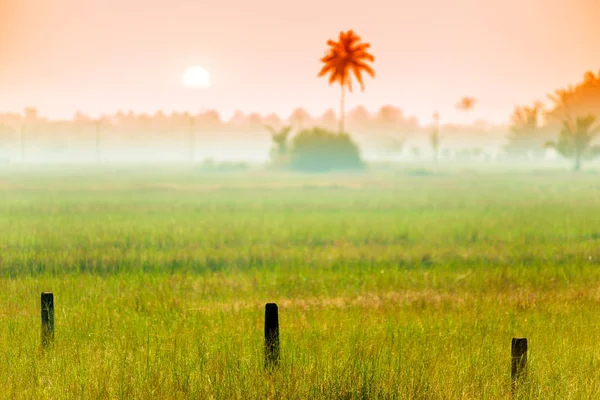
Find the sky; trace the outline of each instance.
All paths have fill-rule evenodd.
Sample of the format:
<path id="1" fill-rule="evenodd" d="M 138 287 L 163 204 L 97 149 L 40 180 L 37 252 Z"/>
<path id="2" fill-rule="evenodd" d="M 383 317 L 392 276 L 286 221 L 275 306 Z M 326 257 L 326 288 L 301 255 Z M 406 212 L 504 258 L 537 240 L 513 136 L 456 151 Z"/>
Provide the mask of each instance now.
<path id="1" fill-rule="evenodd" d="M 318 0 L 250 0 L 0 0 L 0 111 L 21 112 L 25 106 L 35 106 L 41 115 L 53 118 L 70 118 L 78 110 L 93 116 L 125 109 L 138 112 L 218 110 L 224 117 L 239 109 L 245 112 L 276 113 L 286 116 L 299 105 L 318 116 L 328 108 L 338 109 L 340 92 L 339 86 L 329 86 L 326 78 L 316 78 L 327 39 L 336 38 L 341 30 L 352 29 L 372 46 L 376 79 L 366 78 L 364 94 L 357 88 L 347 99 L 348 109 L 363 104 L 370 112 L 390 103 L 428 124 L 434 111 L 439 110 L 441 122 L 466 122 L 477 118 L 495 122 L 507 122 L 515 105 L 542 100 L 553 90 L 581 80 L 586 70 L 599 71 L 600 0 L 380 0 L 360 1 Z M 187 67 L 201 65 L 211 74 L 212 86 L 206 89 L 183 88 L 182 77 Z M 475 109 L 467 115 L 454 107 L 462 95 L 478 99 Z"/>

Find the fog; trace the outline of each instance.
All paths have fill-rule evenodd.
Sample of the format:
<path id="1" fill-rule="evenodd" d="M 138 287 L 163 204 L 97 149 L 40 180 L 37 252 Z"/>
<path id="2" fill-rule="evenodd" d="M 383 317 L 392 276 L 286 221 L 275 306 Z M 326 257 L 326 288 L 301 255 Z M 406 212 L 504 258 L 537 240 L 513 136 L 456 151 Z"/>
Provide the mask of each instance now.
<path id="1" fill-rule="evenodd" d="M 93 119 L 80 115 L 70 121 L 56 121 L 39 116 L 34 109 L 28 109 L 22 114 L 0 114 L 0 159 L 2 163 L 20 164 L 67 163 L 146 162 L 168 163 L 179 162 L 240 162 L 254 164 L 266 164 L 271 160 L 272 138 L 267 126 L 279 129 L 286 124 L 292 127 L 291 139 L 302 130 L 321 125 L 334 131 L 336 124 L 335 117 L 325 121 L 305 116 L 306 121 L 297 122 L 299 118 L 279 119 L 273 117 L 261 118 L 255 115 L 243 116 L 224 122 L 215 114 L 209 122 L 206 114 L 191 115 L 155 116 L 129 114 L 110 118 Z M 383 123 L 367 116 L 360 120 L 350 112 L 347 131 L 358 146 L 364 160 L 374 162 L 415 162 L 431 160 L 435 155 L 429 138 L 433 127 L 420 124 L 414 119 L 402 117 L 400 110 L 392 122 Z M 439 161 L 508 161 L 512 158 L 504 151 L 510 129 L 509 125 L 490 125 L 480 121 L 469 125 L 439 125 Z M 542 159 L 551 160 L 557 158 L 551 150 Z M 525 161 L 535 157 L 522 154 L 518 159 Z"/>

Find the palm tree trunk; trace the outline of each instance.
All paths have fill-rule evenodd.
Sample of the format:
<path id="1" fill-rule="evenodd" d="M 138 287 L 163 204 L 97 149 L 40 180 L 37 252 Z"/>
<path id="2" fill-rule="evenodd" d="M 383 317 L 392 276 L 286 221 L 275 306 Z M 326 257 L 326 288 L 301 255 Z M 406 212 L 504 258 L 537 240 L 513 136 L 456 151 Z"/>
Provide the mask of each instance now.
<path id="1" fill-rule="evenodd" d="M 345 85 L 343 81 L 342 82 L 341 87 L 341 91 L 340 112 L 339 133 L 341 135 L 344 131 L 344 121 L 345 117 L 344 112 L 345 92 Z"/>

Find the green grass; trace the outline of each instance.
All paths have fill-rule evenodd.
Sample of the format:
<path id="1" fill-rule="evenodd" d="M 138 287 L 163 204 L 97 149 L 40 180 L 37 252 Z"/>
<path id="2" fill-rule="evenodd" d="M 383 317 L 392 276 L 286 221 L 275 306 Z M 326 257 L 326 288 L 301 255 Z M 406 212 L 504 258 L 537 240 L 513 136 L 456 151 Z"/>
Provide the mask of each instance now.
<path id="1" fill-rule="evenodd" d="M 510 345 L 512 337 L 529 338 L 529 372 L 516 397 L 548 399 L 593 399 L 600 391 L 600 182 L 596 173 L 475 171 L 441 170 L 422 176 L 391 170 L 356 175 L 300 176 L 252 171 L 247 175 L 207 174 L 182 167 L 147 168 L 144 172 L 131 167 L 108 167 L 103 170 L 75 168 L 27 169 L 6 168 L 0 171 L 0 305 L 0 398 L 83 398 L 241 398 L 330 398 L 485 399 L 510 398 Z M 263 369 L 263 321 L 265 302 L 279 303 L 281 330 L 281 366 L 271 373 Z M 40 292 L 55 292 L 56 339 L 51 350 L 40 349 Z"/>

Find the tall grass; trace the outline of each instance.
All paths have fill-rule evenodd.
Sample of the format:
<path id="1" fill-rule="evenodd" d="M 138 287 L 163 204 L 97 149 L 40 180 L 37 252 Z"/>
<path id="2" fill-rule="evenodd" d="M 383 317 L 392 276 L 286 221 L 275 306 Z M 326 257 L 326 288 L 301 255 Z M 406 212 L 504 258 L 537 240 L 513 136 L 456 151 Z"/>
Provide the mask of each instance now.
<path id="1" fill-rule="evenodd" d="M 307 177 L 253 173 L 250 177 L 203 175 L 187 170 L 139 172 L 126 168 L 101 171 L 1 171 L 0 177 L 0 357 L 4 366 L 0 376 L 1 398 L 77 398 L 328 398 L 493 399 L 510 397 L 510 338 L 520 336 L 529 338 L 529 374 L 516 397 L 529 398 L 593 398 L 600 390 L 600 186 L 595 175 L 525 174 L 454 172 L 421 177 L 390 173 L 367 173 L 359 176 Z M 281 331 L 281 368 L 270 373 L 263 370 L 262 333 L 265 302 L 279 303 Z M 40 349 L 40 292 L 55 292 L 56 339 L 51 350 Z"/>

